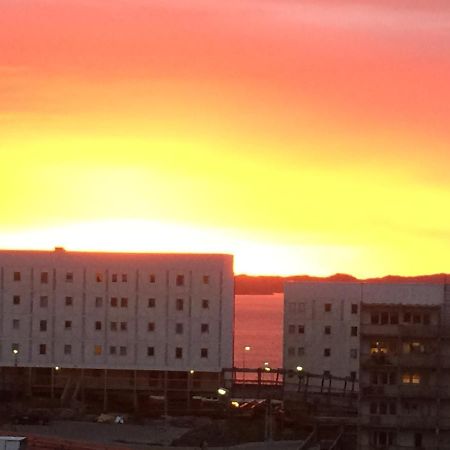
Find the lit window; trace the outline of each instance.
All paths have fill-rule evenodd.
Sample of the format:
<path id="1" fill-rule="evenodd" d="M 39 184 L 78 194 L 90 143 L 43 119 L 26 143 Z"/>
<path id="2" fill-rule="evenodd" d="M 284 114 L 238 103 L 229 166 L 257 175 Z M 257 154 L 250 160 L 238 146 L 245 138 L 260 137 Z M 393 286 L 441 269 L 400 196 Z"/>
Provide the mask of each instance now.
<path id="1" fill-rule="evenodd" d="M 154 356 L 155 350 L 154 352 L 154 347 L 147 347 L 147 356 L 152 357 Z"/>
<path id="2" fill-rule="evenodd" d="M 21 273 L 17 271 L 13 273 L 13 281 L 17 282 L 21 281 Z"/>
<path id="3" fill-rule="evenodd" d="M 70 355 L 72 352 L 72 346 L 70 344 L 66 344 L 65 346 L 64 344 L 64 354 L 66 355 Z"/>
<path id="4" fill-rule="evenodd" d="M 41 283 L 43 284 L 47 284 L 49 279 L 49 277 L 48 272 L 41 272 L 40 279 Z"/>
<path id="5" fill-rule="evenodd" d="M 149 298 L 148 301 L 148 307 L 150 308 L 154 308 L 156 304 L 156 302 L 155 298 Z"/>
<path id="6" fill-rule="evenodd" d="M 183 348 L 179 347 L 176 347 L 175 352 L 175 358 L 178 359 L 182 359 L 183 357 Z"/>
<path id="7" fill-rule="evenodd" d="M 42 355 L 46 355 L 46 344 L 40 344 L 39 347 L 39 354 Z"/>
<path id="8" fill-rule="evenodd" d="M 103 298 L 101 297 L 96 297 L 95 301 L 95 305 L 97 308 L 102 307 L 103 302 Z"/>
<path id="9" fill-rule="evenodd" d="M 411 378 L 412 385 L 413 384 L 420 384 L 421 380 L 421 378 L 420 374 L 413 374 Z"/>
<path id="10" fill-rule="evenodd" d="M 67 272 L 65 277 L 65 281 L 68 282 L 73 282 L 74 276 L 73 278 L 73 273 L 71 272 Z"/>
<path id="11" fill-rule="evenodd" d="M 177 275 L 176 278 L 176 285 L 179 286 L 184 286 L 184 275 Z"/>
<path id="12" fill-rule="evenodd" d="M 180 298 L 176 299 L 176 310 L 178 311 L 182 311 L 184 308 L 184 300 Z"/>
<path id="13" fill-rule="evenodd" d="M 69 296 L 65 297 L 65 305 L 68 306 L 72 306 L 73 304 L 73 297 Z"/>
<path id="14" fill-rule="evenodd" d="M 128 307 L 128 298 L 123 297 L 122 299 L 121 297 L 121 305 L 119 305 L 123 308 L 124 308 Z"/>
<path id="15" fill-rule="evenodd" d="M 206 348 L 201 348 L 201 358 L 208 358 L 208 349 Z"/>
<path id="16" fill-rule="evenodd" d="M 41 296 L 40 299 L 40 307 L 44 308 L 48 306 L 48 297 L 46 296 Z"/>
<path id="17" fill-rule="evenodd" d="M 47 331 L 47 321 L 45 320 L 40 320 L 40 331 L 43 332 Z"/>
<path id="18" fill-rule="evenodd" d="M 102 346 L 100 345 L 95 345 L 94 348 L 94 355 L 96 355 L 97 356 L 102 354 Z"/>
<path id="19" fill-rule="evenodd" d="M 21 297 L 18 295 L 14 295 L 13 298 L 13 304 L 15 305 L 19 305 L 21 302 Z"/>

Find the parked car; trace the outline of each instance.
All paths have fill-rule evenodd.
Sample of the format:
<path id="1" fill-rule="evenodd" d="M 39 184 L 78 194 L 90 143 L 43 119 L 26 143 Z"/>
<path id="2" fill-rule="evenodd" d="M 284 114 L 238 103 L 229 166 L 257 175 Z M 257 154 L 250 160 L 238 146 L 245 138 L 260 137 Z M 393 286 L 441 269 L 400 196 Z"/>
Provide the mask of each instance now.
<path id="1" fill-rule="evenodd" d="M 16 414 L 11 417 L 11 422 L 15 424 L 28 425 L 47 425 L 50 420 L 49 412 L 45 410 L 35 409 L 34 410 L 30 410 L 25 413 L 20 414 Z"/>

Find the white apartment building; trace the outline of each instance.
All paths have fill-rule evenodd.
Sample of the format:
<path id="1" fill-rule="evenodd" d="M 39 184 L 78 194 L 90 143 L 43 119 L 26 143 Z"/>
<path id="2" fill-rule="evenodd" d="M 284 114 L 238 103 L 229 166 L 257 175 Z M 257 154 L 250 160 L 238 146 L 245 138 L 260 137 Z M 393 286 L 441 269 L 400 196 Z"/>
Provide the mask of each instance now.
<path id="1" fill-rule="evenodd" d="M 62 374 L 66 369 L 79 370 L 138 371 L 190 373 L 220 373 L 222 369 L 233 365 L 234 288 L 232 256 L 208 254 L 143 254 L 70 252 L 57 247 L 54 251 L 0 251 L 0 363 L 1 367 L 58 368 Z"/>

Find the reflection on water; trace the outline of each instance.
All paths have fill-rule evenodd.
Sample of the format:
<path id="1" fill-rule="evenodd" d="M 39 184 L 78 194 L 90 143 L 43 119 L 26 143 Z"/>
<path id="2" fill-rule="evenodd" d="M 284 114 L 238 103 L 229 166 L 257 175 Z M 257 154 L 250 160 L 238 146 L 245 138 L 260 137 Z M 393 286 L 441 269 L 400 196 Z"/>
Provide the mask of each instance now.
<path id="1" fill-rule="evenodd" d="M 280 293 L 271 295 L 235 295 L 235 327 L 234 358 L 236 367 L 243 367 L 244 363 L 247 368 L 253 368 L 262 367 L 264 362 L 268 362 L 273 367 L 282 367 L 282 348 L 283 294 Z M 250 351 L 245 351 L 244 346 L 251 346 Z"/>

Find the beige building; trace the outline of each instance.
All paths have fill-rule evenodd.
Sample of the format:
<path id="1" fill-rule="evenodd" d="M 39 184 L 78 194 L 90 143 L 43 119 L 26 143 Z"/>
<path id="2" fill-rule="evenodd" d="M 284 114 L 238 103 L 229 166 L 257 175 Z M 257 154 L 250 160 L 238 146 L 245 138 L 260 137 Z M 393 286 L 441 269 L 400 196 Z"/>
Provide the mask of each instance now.
<path id="1" fill-rule="evenodd" d="M 0 251 L 0 363 L 3 368 L 12 367 L 31 368 L 27 381 L 33 389 L 34 377 L 48 372 L 39 369 L 51 369 L 50 379 L 60 378 L 69 373 L 74 377 L 104 377 L 98 371 L 109 371 L 110 376 L 120 373 L 132 378 L 126 385 L 139 383 L 139 377 L 170 378 L 176 372 L 182 379 L 211 373 L 216 380 L 222 369 L 233 365 L 233 334 L 234 300 L 233 261 L 230 255 L 89 253 L 81 252 L 70 252 L 58 248 L 53 251 Z"/>

